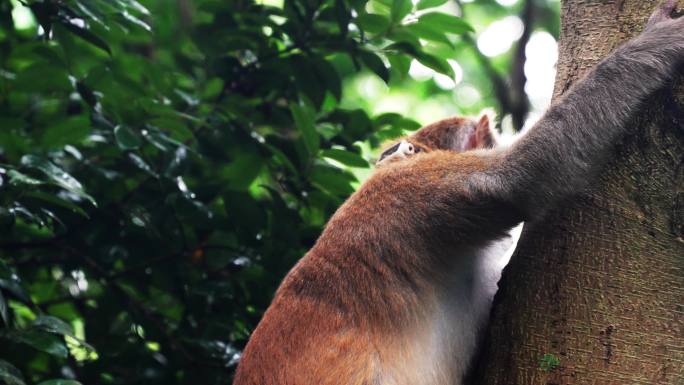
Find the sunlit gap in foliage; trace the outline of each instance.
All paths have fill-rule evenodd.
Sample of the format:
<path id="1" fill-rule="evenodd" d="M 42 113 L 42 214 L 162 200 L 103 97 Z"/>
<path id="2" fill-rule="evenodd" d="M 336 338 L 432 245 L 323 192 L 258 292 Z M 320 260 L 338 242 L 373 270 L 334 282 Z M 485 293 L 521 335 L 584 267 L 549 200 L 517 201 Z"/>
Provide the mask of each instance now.
<path id="1" fill-rule="evenodd" d="M 525 90 L 530 100 L 532 107 L 524 128 L 529 127 L 539 119 L 550 103 L 553 91 L 553 86 L 556 73 L 556 64 L 558 57 L 558 48 L 557 43 L 553 36 L 544 31 L 539 31 L 533 33 L 526 47 L 526 60 L 524 70 L 527 80 Z"/>
<path id="2" fill-rule="evenodd" d="M 284 0 L 256 0 L 256 3 L 259 4 L 270 6 L 282 9 L 284 5 Z"/>
<path id="3" fill-rule="evenodd" d="M 463 113 L 458 107 L 471 107 L 480 99 L 480 94 L 469 85 L 462 85 L 464 74 L 462 67 L 453 59 L 447 60 L 455 74 L 454 78 L 441 74 L 415 60 L 411 61 L 409 75 L 412 80 L 419 83 L 430 82 L 442 90 L 455 92 L 451 97 L 444 95 L 439 95 L 435 97 L 425 98 L 422 94 L 406 90 L 400 87 L 390 88 L 375 75 L 365 73 L 355 77 L 348 85 L 348 91 L 345 95 L 352 93 L 352 97 L 346 99 L 343 105 L 347 105 L 351 108 L 354 105 L 358 106 L 360 101 L 374 115 L 390 112 L 396 112 L 405 115 L 425 124 L 435 119 L 436 116 L 445 116 Z"/>
<path id="4" fill-rule="evenodd" d="M 479 35 L 477 42 L 478 49 L 485 55 L 489 57 L 493 57 L 507 52 L 515 42 L 519 40 L 523 33 L 524 29 L 524 25 L 521 19 L 516 16 L 508 16 L 500 20 L 494 22 L 483 32 Z"/>
<path id="5" fill-rule="evenodd" d="M 13 7 L 11 15 L 15 28 L 19 30 L 27 30 L 34 29 L 37 24 L 34 16 L 30 9 L 22 4 L 17 0 L 10 0 Z"/>
<path id="6" fill-rule="evenodd" d="M 518 3 L 518 0 L 496 0 L 497 2 L 498 3 L 505 6 L 510 6 L 514 5 Z"/>

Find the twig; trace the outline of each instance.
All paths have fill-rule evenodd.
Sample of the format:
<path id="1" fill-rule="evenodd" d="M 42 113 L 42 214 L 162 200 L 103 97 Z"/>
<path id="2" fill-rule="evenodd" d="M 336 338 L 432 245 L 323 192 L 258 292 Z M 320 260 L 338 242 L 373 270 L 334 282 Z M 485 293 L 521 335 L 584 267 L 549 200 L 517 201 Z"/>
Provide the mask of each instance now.
<path id="1" fill-rule="evenodd" d="M 525 90 L 525 86 L 527 79 L 524 70 L 526 59 L 525 51 L 533 30 L 535 11 L 534 0 L 526 0 L 522 12 L 521 17 L 524 27 L 523 33 L 518 42 L 513 57 L 513 61 L 511 67 L 511 80 L 510 105 L 513 124 L 516 131 L 520 131 L 524 126 L 530 107 L 529 99 Z"/>
<path id="2" fill-rule="evenodd" d="M 529 100 L 525 91 L 526 78 L 524 72 L 524 66 L 526 58 L 525 53 L 526 46 L 529 41 L 533 28 L 535 9 L 534 0 L 526 0 L 521 15 L 524 26 L 523 34 L 516 45 L 510 70 L 510 78 L 508 79 L 500 74 L 493 65 L 490 59 L 479 50 L 473 36 L 467 33 L 463 35 L 463 41 L 472 48 L 478 62 L 491 82 L 499 107 L 501 117 L 508 114 L 512 116 L 514 128 L 519 131 L 524 125 L 529 109 Z M 461 17 L 464 17 L 464 9 L 461 0 L 455 0 L 461 12 Z"/>

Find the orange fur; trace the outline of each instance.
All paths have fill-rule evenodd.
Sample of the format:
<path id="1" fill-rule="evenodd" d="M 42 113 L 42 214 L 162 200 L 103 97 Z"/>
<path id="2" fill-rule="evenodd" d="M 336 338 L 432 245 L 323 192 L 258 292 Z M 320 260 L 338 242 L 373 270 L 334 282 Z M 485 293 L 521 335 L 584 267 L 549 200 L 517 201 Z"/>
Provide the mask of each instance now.
<path id="1" fill-rule="evenodd" d="M 488 169 L 490 158 L 479 152 L 459 153 L 447 150 L 453 145 L 453 136 L 461 129 L 475 126 L 474 122 L 459 117 L 427 126 L 407 139 L 429 150 L 378 169 L 364 185 L 343 204 L 330 220 L 316 244 L 287 275 L 244 351 L 234 385 L 317 385 L 352 384 L 357 385 L 414 384 L 421 379 L 413 377 L 425 353 L 413 345 L 427 333 L 437 294 L 448 283 L 450 267 L 459 262 L 440 256 L 493 236 L 483 232 L 480 223 L 491 218 L 492 202 L 477 202 L 469 192 L 465 181 L 469 174 Z M 449 373 L 435 374 L 446 385 Z M 495 210 L 510 209 L 503 203 L 496 203 Z M 501 221 L 510 221 L 502 214 Z"/>

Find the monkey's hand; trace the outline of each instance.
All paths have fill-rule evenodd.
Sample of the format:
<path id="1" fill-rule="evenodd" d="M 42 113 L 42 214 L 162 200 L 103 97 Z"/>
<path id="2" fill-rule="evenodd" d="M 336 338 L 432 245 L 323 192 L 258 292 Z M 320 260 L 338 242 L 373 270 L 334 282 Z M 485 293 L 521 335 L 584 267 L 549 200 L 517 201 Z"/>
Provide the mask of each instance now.
<path id="1" fill-rule="evenodd" d="M 617 49 L 613 54 L 601 63 L 599 67 L 612 67 L 612 70 L 620 72 L 626 81 L 634 81 L 641 80 L 640 86 L 645 92 L 639 92 L 642 101 L 644 97 L 669 83 L 678 72 L 684 62 L 684 17 L 675 17 L 677 6 L 677 0 L 665 0 L 657 8 L 650 17 L 642 33 L 638 36 Z M 643 71 L 647 72 L 646 76 L 642 75 Z"/>
<path id="2" fill-rule="evenodd" d="M 677 5 L 675 0 L 667 0 L 662 2 L 658 8 L 652 13 L 644 29 L 644 32 L 648 31 L 652 29 L 657 25 L 668 21 L 673 19 L 673 14 L 675 13 Z"/>
<path id="3" fill-rule="evenodd" d="M 656 57 L 656 59 L 660 59 L 680 61 L 684 58 L 684 31 L 684 17 L 677 17 L 677 0 L 664 0 L 651 15 L 641 35 L 624 46 L 637 46 L 643 49 L 648 49 L 651 53 L 656 53 L 654 45 L 659 45 L 658 51 L 665 56 Z"/>

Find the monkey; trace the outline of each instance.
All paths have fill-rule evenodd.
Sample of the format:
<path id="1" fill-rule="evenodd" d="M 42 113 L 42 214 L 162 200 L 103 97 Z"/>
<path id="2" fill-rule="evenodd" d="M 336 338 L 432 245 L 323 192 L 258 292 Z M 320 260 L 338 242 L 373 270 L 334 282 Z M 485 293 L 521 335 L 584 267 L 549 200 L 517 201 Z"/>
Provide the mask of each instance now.
<path id="1" fill-rule="evenodd" d="M 471 122 L 469 125 L 466 119 L 457 117 L 439 121 L 423 128 L 410 138 L 402 139 L 382 152 L 378 161 L 376 167 L 382 166 L 386 163 L 412 156 L 421 152 L 430 151 L 434 148 L 448 148 L 454 151 L 461 152 L 472 149 L 488 149 L 498 146 L 497 135 L 489 126 L 489 119 L 488 115 L 483 115 L 477 123 Z M 452 141 L 451 143 L 441 142 L 444 140 Z"/>
<path id="2" fill-rule="evenodd" d="M 245 347 L 234 378 L 234 385 L 461 385 L 487 321 L 499 274 L 492 265 L 499 256 L 492 252 L 512 227 L 521 222 L 538 221 L 560 202 L 582 191 L 599 173 L 614 149 L 614 144 L 629 133 L 630 121 L 648 99 L 671 82 L 684 60 L 684 18 L 673 18 L 674 1 L 666 1 L 654 12 L 640 35 L 619 47 L 554 102 L 540 120 L 510 147 L 496 147 L 487 119 L 454 118 L 423 127 L 384 152 L 377 168 L 331 217 L 317 241 L 284 278 L 273 299 Z"/>

